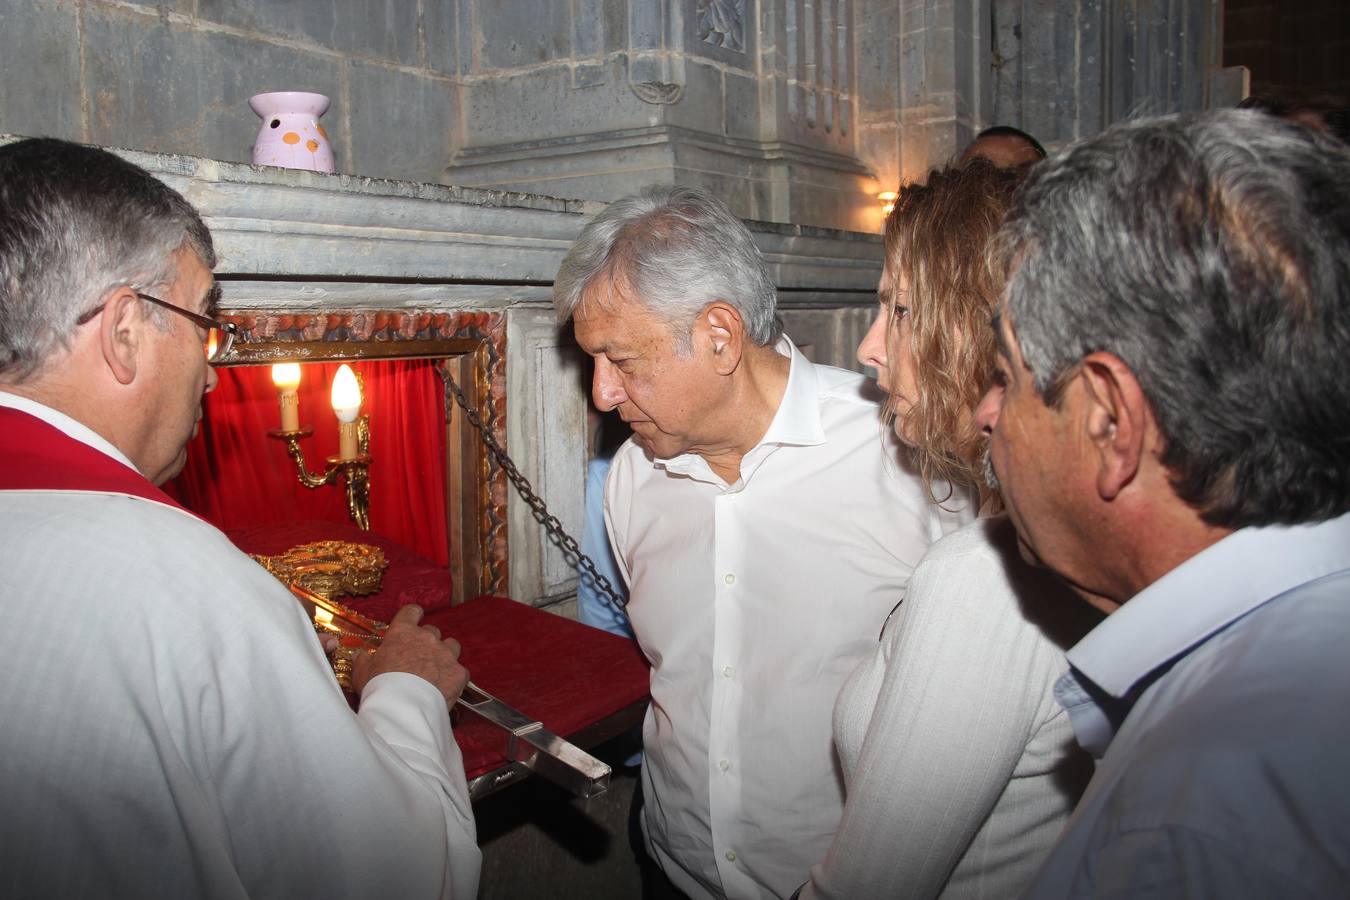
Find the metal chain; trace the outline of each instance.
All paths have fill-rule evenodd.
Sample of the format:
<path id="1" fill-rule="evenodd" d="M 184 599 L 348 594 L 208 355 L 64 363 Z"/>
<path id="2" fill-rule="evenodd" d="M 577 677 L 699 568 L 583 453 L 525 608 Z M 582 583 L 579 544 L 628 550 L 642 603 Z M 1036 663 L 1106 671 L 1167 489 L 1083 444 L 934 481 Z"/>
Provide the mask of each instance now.
<path id="1" fill-rule="evenodd" d="M 618 592 L 606 577 L 598 571 L 594 562 L 581 549 L 578 543 L 563 527 L 559 519 L 550 513 L 544 500 L 536 494 L 527 478 L 522 474 L 473 407 L 448 370 L 444 365 L 441 370 L 452 394 L 468 420 L 479 432 L 489 452 L 501 467 L 523 500 L 529 505 L 533 516 L 553 539 L 570 565 L 579 570 L 583 577 L 589 577 L 597 589 L 612 603 L 620 609 L 627 607 L 627 599 Z"/>

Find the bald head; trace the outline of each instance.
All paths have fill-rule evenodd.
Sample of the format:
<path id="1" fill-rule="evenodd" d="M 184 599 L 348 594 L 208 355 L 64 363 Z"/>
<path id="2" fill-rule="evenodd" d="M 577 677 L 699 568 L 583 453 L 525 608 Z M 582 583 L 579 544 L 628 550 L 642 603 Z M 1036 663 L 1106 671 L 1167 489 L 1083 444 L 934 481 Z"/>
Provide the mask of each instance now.
<path id="1" fill-rule="evenodd" d="M 1002 169 L 1036 162 L 1046 157 L 1046 152 L 1039 142 L 1029 134 L 1008 126 L 994 126 L 979 133 L 961 155 L 958 164 L 963 165 L 975 158 L 985 158 Z"/>

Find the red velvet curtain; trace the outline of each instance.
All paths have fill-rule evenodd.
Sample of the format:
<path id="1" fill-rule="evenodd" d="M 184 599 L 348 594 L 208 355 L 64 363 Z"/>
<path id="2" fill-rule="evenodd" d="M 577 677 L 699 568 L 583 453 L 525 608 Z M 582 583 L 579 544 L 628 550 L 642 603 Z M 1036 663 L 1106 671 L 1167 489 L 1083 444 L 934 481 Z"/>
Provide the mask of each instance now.
<path id="1" fill-rule="evenodd" d="M 310 490 L 300 485 L 284 442 L 267 436 L 268 430 L 279 428 L 278 395 L 268 366 L 221 368 L 219 386 L 206 397 L 200 432 L 190 444 L 185 471 L 164 487 L 174 498 L 224 529 L 303 519 L 349 522 L 343 487 L 332 485 Z M 370 529 L 445 567 L 448 563 L 446 507 L 446 443 L 444 387 L 433 360 L 394 360 L 351 363 L 364 383 L 362 413 L 370 417 Z M 314 428 L 314 434 L 300 441 L 310 472 L 322 470 L 325 458 L 337 454 L 338 426 L 328 396 L 339 363 L 306 363 L 299 389 L 301 425 Z"/>

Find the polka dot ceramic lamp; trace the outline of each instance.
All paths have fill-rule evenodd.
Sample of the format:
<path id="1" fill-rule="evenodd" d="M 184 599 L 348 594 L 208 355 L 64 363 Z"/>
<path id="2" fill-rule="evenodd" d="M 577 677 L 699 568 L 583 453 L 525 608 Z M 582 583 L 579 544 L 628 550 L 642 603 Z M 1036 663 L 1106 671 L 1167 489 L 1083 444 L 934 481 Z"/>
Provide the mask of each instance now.
<path id="1" fill-rule="evenodd" d="M 257 165 L 268 165 L 328 172 L 336 171 L 328 137 L 318 120 L 330 106 L 329 98 L 322 94 L 302 92 L 268 92 L 250 97 L 249 106 L 263 120 L 252 150 L 252 162 Z"/>

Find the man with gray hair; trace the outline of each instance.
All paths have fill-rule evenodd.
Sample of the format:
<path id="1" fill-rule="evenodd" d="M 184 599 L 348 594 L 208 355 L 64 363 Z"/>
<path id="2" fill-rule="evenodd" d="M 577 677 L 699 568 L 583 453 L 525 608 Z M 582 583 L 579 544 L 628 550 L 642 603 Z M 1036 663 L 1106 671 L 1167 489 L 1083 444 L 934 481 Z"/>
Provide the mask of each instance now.
<path id="1" fill-rule="evenodd" d="M 843 789 L 832 755 L 831 710 L 844 679 L 873 648 L 887 614 L 902 596 L 909 574 L 942 526 L 932 519 L 920 481 L 900 467 L 896 448 L 858 374 L 810 363 L 781 332 L 774 289 L 750 232 L 723 204 L 700 190 L 658 187 L 614 203 L 589 224 L 562 262 L 553 297 L 560 322 L 572 318 L 577 342 L 595 360 L 593 399 L 601 410 L 617 409 L 634 435 L 617 453 L 606 487 L 606 522 L 620 569 L 630 588 L 629 617 L 651 668 L 651 704 L 644 727 L 642 830 L 659 872 L 648 870 L 647 896 L 760 898 L 788 896 L 827 849 L 841 816 Z"/>
<path id="2" fill-rule="evenodd" d="M 468 681 L 455 643 L 419 626 L 421 610 L 407 606 L 395 616 L 378 653 L 357 659 L 352 677 L 362 701 L 353 715 L 335 681 L 310 622 L 291 594 L 217 530 L 171 500 L 156 486 L 177 473 L 216 376 L 209 364 L 230 351 L 234 327 L 215 321 L 214 251 L 210 233 L 188 201 L 144 171 L 106 151 L 43 138 L 0 145 L 0 605 L 11 628 L 5 656 L 10 678 L 0 696 L 0 897 L 474 897 L 480 860 L 460 755 L 446 710 Z"/>
<path id="3" fill-rule="evenodd" d="M 1132 122 L 1078 145 L 1038 166 L 1001 232 L 1002 257 L 1012 274 L 997 325 L 1002 370 L 976 416 L 991 437 L 991 463 L 1027 556 L 1050 567 L 1110 616 L 1068 653 L 1071 669 L 1056 688 L 1081 744 L 1099 759 L 1098 771 L 1028 895 L 1034 897 L 1342 897 L 1350 880 L 1350 716 L 1350 378 L 1350 155 L 1325 136 L 1251 112 L 1227 113 Z"/>

